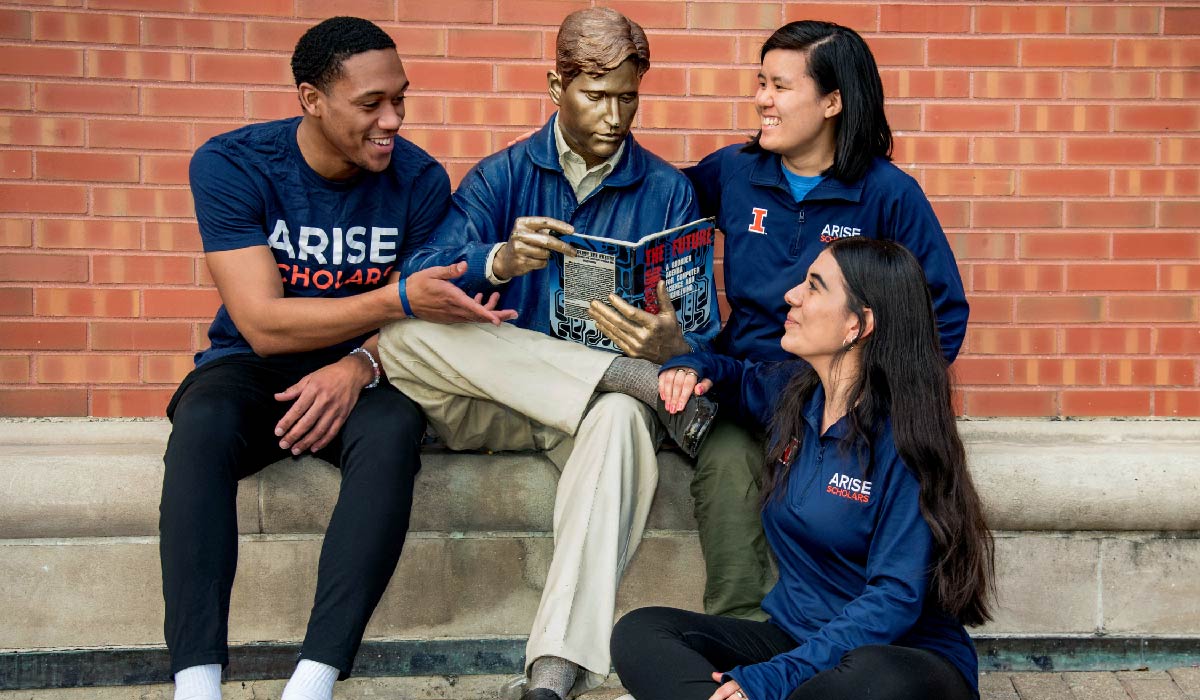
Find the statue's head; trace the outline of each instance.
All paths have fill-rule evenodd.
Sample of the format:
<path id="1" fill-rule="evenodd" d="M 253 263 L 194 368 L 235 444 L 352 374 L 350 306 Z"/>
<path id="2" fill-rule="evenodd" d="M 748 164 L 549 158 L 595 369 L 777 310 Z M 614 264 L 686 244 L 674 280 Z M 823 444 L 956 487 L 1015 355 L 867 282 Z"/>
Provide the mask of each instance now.
<path id="1" fill-rule="evenodd" d="M 569 14 L 561 24 L 557 39 L 555 71 L 548 73 L 549 95 L 558 108 L 558 124 L 568 145 L 591 166 L 606 160 L 615 153 L 629 131 L 638 108 L 638 91 L 641 79 L 650 66 L 648 41 L 642 27 L 611 8 L 589 8 Z"/>

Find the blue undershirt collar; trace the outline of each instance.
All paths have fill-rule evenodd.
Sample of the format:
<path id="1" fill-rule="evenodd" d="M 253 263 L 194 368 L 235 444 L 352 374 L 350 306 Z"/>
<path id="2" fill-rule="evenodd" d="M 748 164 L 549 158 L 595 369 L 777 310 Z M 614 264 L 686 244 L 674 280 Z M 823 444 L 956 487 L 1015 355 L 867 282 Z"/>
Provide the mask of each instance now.
<path id="1" fill-rule="evenodd" d="M 820 175 L 808 177 L 799 175 L 792 172 L 784 165 L 781 158 L 780 163 L 780 167 L 786 179 L 794 199 L 797 202 L 802 201 L 809 192 L 813 189 L 824 179 L 824 175 Z"/>

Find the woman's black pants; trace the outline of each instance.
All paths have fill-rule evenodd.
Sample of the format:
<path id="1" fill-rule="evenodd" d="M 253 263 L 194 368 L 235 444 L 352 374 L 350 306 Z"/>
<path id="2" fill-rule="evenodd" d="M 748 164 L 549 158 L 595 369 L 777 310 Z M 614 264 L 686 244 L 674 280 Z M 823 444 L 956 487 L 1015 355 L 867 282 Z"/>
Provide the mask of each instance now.
<path id="1" fill-rule="evenodd" d="M 160 511 L 160 547 L 165 605 L 165 637 L 171 657 L 171 673 L 199 664 L 227 664 L 228 615 L 238 549 L 236 498 L 238 481 L 291 454 L 279 447 L 273 428 L 291 405 L 273 397 L 306 375 L 342 356 L 261 358 L 251 354 L 229 356 L 204 364 L 186 377 L 167 408 L 173 426 L 164 458 L 165 470 Z M 373 389 L 362 391 L 337 437 L 316 455 L 341 469 L 341 487 L 320 552 L 315 598 L 300 656 L 338 668 L 343 678 L 349 674 L 364 630 L 396 567 L 407 531 L 425 421 L 417 405 L 385 382 Z"/>
<path id="2" fill-rule="evenodd" d="M 773 623 L 714 616 L 669 608 L 653 607 L 631 611 L 616 624 L 611 640 L 612 660 L 623 684 L 636 700 L 707 700 L 719 685 L 712 678 L 713 672 L 725 672 L 737 666 L 763 662 L 799 646 L 795 640 Z M 791 692 L 787 700 L 973 700 L 977 696 L 956 667 L 943 657 L 930 651 L 898 646 L 865 646 L 846 653 L 835 667 L 818 674 Z M 748 700 L 773 700 L 750 696 Z"/>

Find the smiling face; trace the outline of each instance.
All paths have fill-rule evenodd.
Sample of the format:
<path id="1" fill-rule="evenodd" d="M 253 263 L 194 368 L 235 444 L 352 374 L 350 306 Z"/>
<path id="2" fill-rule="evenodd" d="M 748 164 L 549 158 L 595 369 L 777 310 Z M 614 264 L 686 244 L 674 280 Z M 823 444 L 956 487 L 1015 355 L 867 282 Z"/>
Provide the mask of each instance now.
<path id="1" fill-rule="evenodd" d="M 823 251 L 810 267 L 805 281 L 788 291 L 783 298 L 790 307 L 786 318 L 781 345 L 784 350 L 817 366 L 827 362 L 849 342 L 859 337 L 860 324 L 856 315 L 848 309 L 844 278 L 837 262 L 829 251 Z"/>
<path id="2" fill-rule="evenodd" d="M 638 91 L 641 79 L 636 62 L 628 58 L 616 68 L 597 78 L 582 72 L 564 89 L 557 73 L 549 73 L 549 95 L 558 108 L 558 125 L 568 146 L 585 160 L 588 167 L 593 167 L 615 154 L 631 127 L 638 108 Z"/>
<path id="3" fill-rule="evenodd" d="M 347 179 L 360 171 L 381 172 L 390 164 L 395 137 L 405 117 L 404 98 L 409 84 L 400 59 L 394 50 L 372 50 L 353 55 L 342 63 L 341 75 L 325 92 L 305 82 L 300 87 L 300 99 L 306 115 L 298 138 L 304 159 L 316 172 L 329 179 Z"/>
<path id="4" fill-rule="evenodd" d="M 807 176 L 818 175 L 833 163 L 836 141 L 836 118 L 841 112 L 840 91 L 835 91 L 822 96 L 817 84 L 809 74 L 806 53 L 794 50 L 776 49 L 768 52 L 763 58 L 755 100 L 756 110 L 761 117 L 759 144 L 767 151 L 780 154 L 791 171 Z"/>

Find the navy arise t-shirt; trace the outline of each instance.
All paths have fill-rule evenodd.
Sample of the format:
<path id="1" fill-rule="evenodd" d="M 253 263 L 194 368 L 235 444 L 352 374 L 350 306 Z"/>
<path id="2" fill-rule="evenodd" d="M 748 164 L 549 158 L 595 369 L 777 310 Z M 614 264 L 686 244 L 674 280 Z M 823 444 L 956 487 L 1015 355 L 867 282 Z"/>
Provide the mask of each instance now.
<path id="1" fill-rule="evenodd" d="M 311 169 L 300 153 L 296 135 L 301 117 L 244 127 L 208 140 L 192 158 L 189 176 L 205 253 L 267 245 L 278 264 L 285 297 L 346 297 L 379 287 L 407 256 L 421 246 L 444 217 L 449 203 L 449 180 L 442 166 L 418 147 L 397 135 L 390 165 L 381 173 L 364 172 L 346 181 L 327 180 Z M 196 365 L 227 355 L 254 352 L 222 304 L 209 330 L 210 348 L 196 354 Z M 367 336 L 342 343 L 347 351 Z"/>

